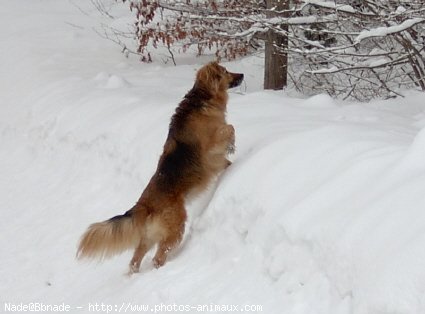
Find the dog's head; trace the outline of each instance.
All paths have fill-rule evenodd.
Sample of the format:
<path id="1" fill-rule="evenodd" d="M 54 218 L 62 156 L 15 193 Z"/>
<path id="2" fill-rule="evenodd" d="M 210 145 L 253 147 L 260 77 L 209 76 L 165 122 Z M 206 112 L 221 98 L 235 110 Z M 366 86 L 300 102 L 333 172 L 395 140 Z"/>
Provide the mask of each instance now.
<path id="1" fill-rule="evenodd" d="M 221 66 L 216 62 L 211 62 L 201 68 L 197 73 L 196 80 L 196 85 L 201 86 L 211 91 L 218 92 L 222 92 L 227 90 L 227 89 L 239 86 L 243 82 L 244 75 L 239 73 L 232 73 L 227 71 L 225 67 Z"/>

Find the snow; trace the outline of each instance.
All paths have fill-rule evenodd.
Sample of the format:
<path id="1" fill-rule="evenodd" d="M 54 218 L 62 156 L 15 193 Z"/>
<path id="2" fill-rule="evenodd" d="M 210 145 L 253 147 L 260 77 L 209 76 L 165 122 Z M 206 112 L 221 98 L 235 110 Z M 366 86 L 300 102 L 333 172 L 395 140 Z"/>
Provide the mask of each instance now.
<path id="1" fill-rule="evenodd" d="M 338 68 L 334 66 L 333 66 L 329 68 L 324 68 L 312 71 L 310 71 L 310 73 L 315 74 L 325 74 L 332 73 L 339 70 L 338 69 Z"/>
<path id="2" fill-rule="evenodd" d="M 331 9 L 335 9 L 342 12 L 351 13 L 356 13 L 356 11 L 352 6 L 343 4 L 336 4 L 335 2 L 331 1 L 311 0 L 303 0 L 303 5 L 304 7 L 308 6 L 313 5 L 320 7 Z"/>
<path id="3" fill-rule="evenodd" d="M 379 27 L 374 29 L 368 30 L 364 30 L 356 37 L 355 42 L 358 43 L 363 40 L 366 39 L 374 37 L 383 37 L 392 34 L 401 32 L 406 30 L 416 25 L 417 24 L 425 22 L 425 18 L 413 18 L 404 21 L 398 25 L 396 25 L 385 27 Z"/>
<path id="4" fill-rule="evenodd" d="M 116 45 L 98 36 L 92 29 L 101 20 L 106 23 L 109 18 L 99 14 L 88 1 L 22 0 L 4 0 L 0 12 L 1 40 L 0 103 L 0 208 L 1 212 L 0 307 L 5 313 L 9 304 L 69 305 L 72 313 L 86 313 L 100 310 L 116 312 L 149 306 L 147 312 L 178 313 L 173 304 L 194 314 L 198 305 L 217 305 L 230 306 L 259 305 L 263 313 L 329 314 L 425 313 L 425 249 L 425 193 L 425 105 L 422 94 L 410 92 L 406 98 L 361 104 L 338 102 L 323 94 L 304 99 L 292 97 L 287 93 L 261 90 L 262 58 L 256 56 L 224 64 L 229 70 L 246 73 L 246 85 L 230 92 L 227 120 L 235 126 L 237 150 L 232 165 L 203 196 L 188 205 L 189 219 L 184 243 L 164 267 L 156 271 L 148 258 L 142 264 L 142 273 L 129 277 L 125 275 L 131 252 L 101 263 L 82 263 L 74 260 L 79 237 L 89 224 L 124 212 L 136 201 L 153 172 L 164 142 L 170 117 L 185 92 L 192 86 L 195 71 L 212 57 L 177 56 L 178 67 L 162 63 L 142 64 L 135 59 L 125 59 Z M 88 13 L 83 14 L 74 4 Z"/>
<path id="5" fill-rule="evenodd" d="M 287 23 L 291 25 L 306 24 L 308 24 L 316 22 L 319 20 L 319 17 L 314 15 L 309 15 L 311 16 L 306 16 L 285 18 L 277 17 L 268 19 L 267 22 L 273 25 L 278 25 L 283 23 Z"/>

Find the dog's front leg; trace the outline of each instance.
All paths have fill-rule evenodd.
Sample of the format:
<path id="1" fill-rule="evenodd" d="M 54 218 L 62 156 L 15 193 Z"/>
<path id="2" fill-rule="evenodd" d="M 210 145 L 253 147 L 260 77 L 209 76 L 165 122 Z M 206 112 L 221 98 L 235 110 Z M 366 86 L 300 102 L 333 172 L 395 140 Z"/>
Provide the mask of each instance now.
<path id="1" fill-rule="evenodd" d="M 234 125 L 227 124 L 222 126 L 217 130 L 216 135 L 216 145 L 221 146 L 223 147 L 228 154 L 230 154 L 234 153 L 235 149 L 235 130 L 233 126 Z"/>
<path id="2" fill-rule="evenodd" d="M 232 154 L 235 153 L 236 148 L 235 145 L 235 130 L 233 126 L 233 125 L 228 124 L 227 127 L 229 131 L 228 131 L 230 135 L 229 135 L 227 148 L 227 152 L 228 154 Z"/>
<path id="3" fill-rule="evenodd" d="M 218 148 L 221 153 L 225 156 L 227 154 L 231 154 L 235 152 L 235 130 L 233 126 L 234 125 L 227 124 L 222 126 L 217 130 L 216 135 L 216 149 Z M 225 168 L 229 167 L 232 163 L 228 160 L 226 158 L 226 163 L 224 167 Z"/>

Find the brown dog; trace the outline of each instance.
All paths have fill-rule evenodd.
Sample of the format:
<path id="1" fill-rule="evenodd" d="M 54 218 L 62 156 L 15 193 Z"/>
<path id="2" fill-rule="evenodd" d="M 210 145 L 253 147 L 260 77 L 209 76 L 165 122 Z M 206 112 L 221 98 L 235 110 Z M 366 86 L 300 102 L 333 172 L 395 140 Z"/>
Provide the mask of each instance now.
<path id="1" fill-rule="evenodd" d="M 166 262 L 168 252 L 179 244 L 183 236 L 186 218 L 185 199 L 204 190 L 213 177 L 232 163 L 225 157 L 234 150 L 235 135 L 233 126 L 226 123 L 225 115 L 228 97 L 227 89 L 240 85 L 243 79 L 243 74 L 230 73 L 216 62 L 211 62 L 203 67 L 197 72 L 195 84 L 176 109 L 170 123 L 168 136 L 155 173 L 137 203 L 123 215 L 119 215 L 102 222 L 92 224 L 82 236 L 77 253 L 78 258 L 87 257 L 98 257 L 102 259 L 120 253 L 125 250 L 135 248 L 134 255 L 130 263 L 130 273 L 138 272 L 142 260 L 146 252 L 158 243 L 157 250 L 152 262 L 157 269 Z"/>

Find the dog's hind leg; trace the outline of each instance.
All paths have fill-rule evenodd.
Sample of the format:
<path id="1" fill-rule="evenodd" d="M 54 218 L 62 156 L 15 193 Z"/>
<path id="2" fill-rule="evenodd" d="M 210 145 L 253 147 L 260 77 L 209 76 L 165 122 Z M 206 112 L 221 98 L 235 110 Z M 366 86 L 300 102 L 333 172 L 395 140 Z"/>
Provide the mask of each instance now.
<path id="1" fill-rule="evenodd" d="M 168 254 L 171 250 L 179 245 L 182 239 L 183 233 L 179 233 L 178 235 L 173 234 L 169 236 L 159 243 L 157 251 L 153 259 L 154 267 L 158 268 L 164 265 L 166 261 Z"/>
<path id="2" fill-rule="evenodd" d="M 135 250 L 132 258 L 129 265 L 129 275 L 139 272 L 141 262 L 146 253 L 148 252 L 153 245 L 148 241 L 142 238 L 138 246 Z"/>
<path id="3" fill-rule="evenodd" d="M 168 219 L 167 224 L 167 231 L 165 237 L 159 241 L 157 251 L 153 259 L 154 267 L 158 268 L 164 265 L 167 259 L 168 254 L 171 250 L 179 245 L 183 237 L 185 225 L 186 216 L 186 212 L 183 206 L 173 215 L 172 219 Z"/>

